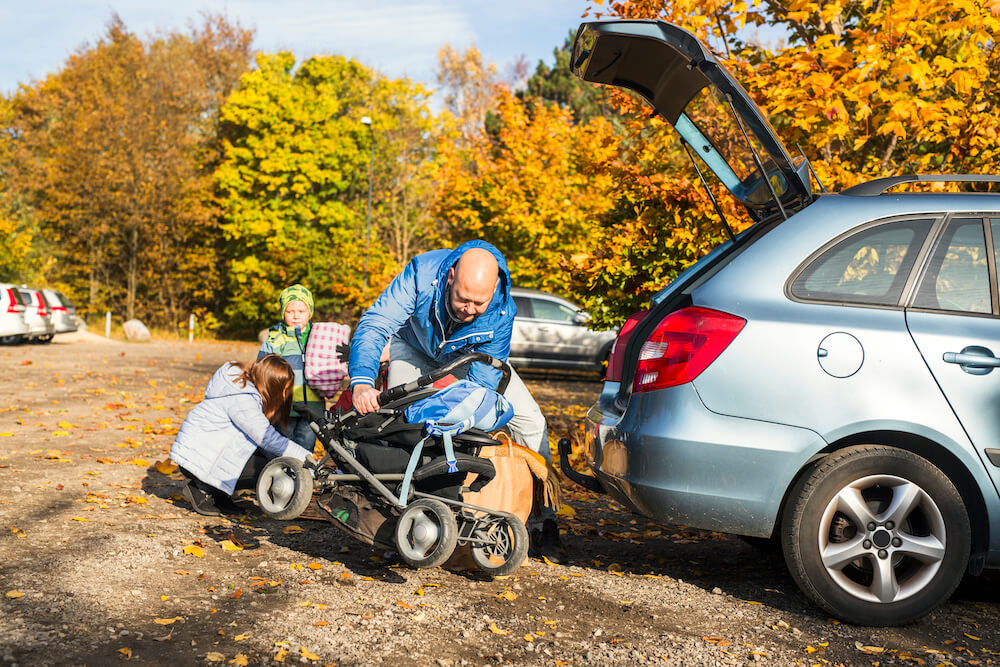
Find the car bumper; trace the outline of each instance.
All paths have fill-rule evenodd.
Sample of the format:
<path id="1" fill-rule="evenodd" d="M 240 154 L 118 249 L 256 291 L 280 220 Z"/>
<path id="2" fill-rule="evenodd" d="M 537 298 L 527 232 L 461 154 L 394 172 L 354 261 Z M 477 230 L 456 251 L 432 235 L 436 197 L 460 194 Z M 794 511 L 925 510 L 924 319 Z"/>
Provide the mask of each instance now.
<path id="1" fill-rule="evenodd" d="M 609 494 L 634 510 L 657 521 L 675 523 L 700 529 L 764 537 L 772 534 L 784 494 L 803 465 L 826 444 L 816 432 L 797 427 L 720 415 L 705 408 L 692 384 L 631 396 L 626 412 L 617 413 L 605 397 L 588 412 L 587 425 L 590 438 L 586 454 L 589 465 Z"/>

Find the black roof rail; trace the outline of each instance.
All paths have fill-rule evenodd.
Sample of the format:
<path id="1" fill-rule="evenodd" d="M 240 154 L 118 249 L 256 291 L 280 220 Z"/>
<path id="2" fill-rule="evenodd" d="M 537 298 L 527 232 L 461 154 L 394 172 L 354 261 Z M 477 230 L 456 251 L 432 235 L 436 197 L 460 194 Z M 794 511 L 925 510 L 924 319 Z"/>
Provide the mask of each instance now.
<path id="1" fill-rule="evenodd" d="M 840 194 L 854 196 L 873 196 L 881 194 L 895 186 L 906 183 L 921 182 L 980 182 L 1000 183 L 1000 175 L 953 175 L 934 174 L 930 175 L 904 175 L 879 178 L 853 186 L 841 192 Z"/>

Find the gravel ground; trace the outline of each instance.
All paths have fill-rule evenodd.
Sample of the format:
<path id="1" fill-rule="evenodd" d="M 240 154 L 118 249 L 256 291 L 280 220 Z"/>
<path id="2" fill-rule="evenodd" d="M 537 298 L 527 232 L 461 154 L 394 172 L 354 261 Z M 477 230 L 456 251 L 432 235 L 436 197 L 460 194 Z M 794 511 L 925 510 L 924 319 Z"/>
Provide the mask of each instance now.
<path id="1" fill-rule="evenodd" d="M 602 497 L 567 487 L 561 521 L 570 558 L 562 566 L 532 559 L 511 577 L 492 580 L 475 573 L 440 569 L 415 571 L 386 559 L 319 520 L 276 522 L 260 516 L 250 499 L 240 500 L 246 514 L 211 519 L 194 514 L 177 495 L 181 478 L 162 465 L 174 433 L 216 367 L 228 359 L 252 360 L 256 346 L 241 343 L 113 342 L 79 334 L 41 346 L 0 347 L 0 660 L 6 664 L 224 664 L 605 665 L 665 663 L 689 665 L 1000 665 L 1000 577 L 994 575 L 968 580 L 949 603 L 924 620 L 898 628 L 865 628 L 837 623 L 809 604 L 792 583 L 779 555 L 755 549 L 732 536 L 650 523 Z M 579 430 L 579 420 L 600 389 L 591 379 L 535 375 L 527 380 L 549 419 L 553 436 Z"/>

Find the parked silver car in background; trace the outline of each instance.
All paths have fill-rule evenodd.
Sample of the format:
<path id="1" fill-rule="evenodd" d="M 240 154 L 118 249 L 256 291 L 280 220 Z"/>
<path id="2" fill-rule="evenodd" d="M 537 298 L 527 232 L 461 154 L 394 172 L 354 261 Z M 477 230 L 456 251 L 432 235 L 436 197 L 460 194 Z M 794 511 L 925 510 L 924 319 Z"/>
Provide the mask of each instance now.
<path id="1" fill-rule="evenodd" d="M 755 224 L 717 246 L 656 295 L 649 307 L 622 327 L 600 399 L 588 412 L 586 458 L 597 479 L 566 473 L 605 490 L 643 515 L 696 528 L 780 540 L 788 568 L 803 592 L 826 612 L 852 623 L 898 625 L 924 615 L 949 598 L 965 574 L 1000 567 L 1000 238 L 1000 193 L 886 193 L 909 182 L 962 181 L 997 188 L 1000 176 L 896 176 L 864 183 L 836 194 L 814 195 L 806 158 L 792 159 L 747 93 L 693 35 L 673 25 L 652 21 L 600 21 L 581 25 L 570 61 L 583 80 L 624 87 L 643 97 L 681 136 L 696 168 L 714 173 L 715 193 L 728 191 Z"/>
<path id="2" fill-rule="evenodd" d="M 24 318 L 25 305 L 18 289 L 15 285 L 0 284 L 0 344 L 15 344 L 26 340 L 30 330 Z"/>
<path id="3" fill-rule="evenodd" d="M 43 343 L 51 342 L 55 332 L 55 327 L 53 323 L 49 305 L 41 291 L 33 288 L 22 286 L 19 290 L 25 306 L 24 316 L 29 328 L 28 340 L 32 342 Z"/>
<path id="4" fill-rule="evenodd" d="M 543 291 L 519 288 L 512 288 L 511 293 L 517 307 L 517 314 L 512 335 L 509 362 L 517 368 L 568 369 L 598 372 L 603 374 L 608 356 L 617 331 L 592 331 L 587 325 L 591 318 L 575 304 L 563 298 Z"/>
<path id="5" fill-rule="evenodd" d="M 75 306 L 62 292 L 50 289 L 43 289 L 42 291 L 50 308 L 52 320 L 54 327 L 54 333 L 58 334 L 76 332 L 79 327 L 79 320 L 76 314 Z"/>

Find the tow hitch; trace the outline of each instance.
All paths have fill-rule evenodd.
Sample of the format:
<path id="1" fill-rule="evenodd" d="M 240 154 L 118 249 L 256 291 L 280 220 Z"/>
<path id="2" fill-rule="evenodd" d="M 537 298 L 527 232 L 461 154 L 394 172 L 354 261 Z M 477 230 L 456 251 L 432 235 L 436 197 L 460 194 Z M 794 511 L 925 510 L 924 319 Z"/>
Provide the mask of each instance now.
<path id="1" fill-rule="evenodd" d="M 607 493 L 596 477 L 581 474 L 572 468 L 569 459 L 571 452 L 571 440 L 565 437 L 559 439 L 557 444 L 559 456 L 560 469 L 565 476 L 574 482 L 590 491 L 597 493 Z"/>

